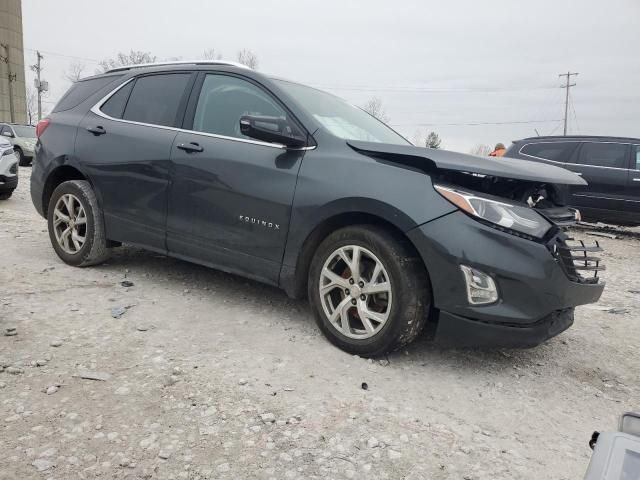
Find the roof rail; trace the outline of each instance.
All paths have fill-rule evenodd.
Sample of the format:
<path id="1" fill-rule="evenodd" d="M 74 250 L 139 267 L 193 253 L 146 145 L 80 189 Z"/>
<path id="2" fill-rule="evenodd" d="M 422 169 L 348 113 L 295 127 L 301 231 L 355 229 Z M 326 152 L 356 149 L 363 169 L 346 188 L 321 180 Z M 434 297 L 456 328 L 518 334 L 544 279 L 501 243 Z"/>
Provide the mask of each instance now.
<path id="1" fill-rule="evenodd" d="M 222 65 L 231 66 L 250 69 L 250 67 L 238 62 L 222 60 L 182 60 L 176 61 L 159 62 L 139 64 L 130 65 L 109 69 L 103 73 L 109 73 L 129 70 L 137 68 L 146 68 L 160 66 L 183 65 Z"/>

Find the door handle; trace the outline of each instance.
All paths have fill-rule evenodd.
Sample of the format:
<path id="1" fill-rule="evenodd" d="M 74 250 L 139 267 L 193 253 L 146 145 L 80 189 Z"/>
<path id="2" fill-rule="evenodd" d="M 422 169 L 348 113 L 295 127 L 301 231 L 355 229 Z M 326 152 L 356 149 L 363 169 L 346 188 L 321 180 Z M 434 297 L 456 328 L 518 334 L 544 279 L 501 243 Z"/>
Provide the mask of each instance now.
<path id="1" fill-rule="evenodd" d="M 87 131 L 91 132 L 92 133 L 97 136 L 102 135 L 106 133 L 106 130 L 101 126 L 97 126 L 93 127 L 87 127 Z"/>
<path id="2" fill-rule="evenodd" d="M 193 142 L 186 144 L 182 143 L 177 146 L 177 148 L 182 150 L 188 153 L 196 153 L 203 152 L 204 149 L 198 143 Z"/>
<path id="3" fill-rule="evenodd" d="M 636 182 L 640 182 L 640 178 L 633 178 L 633 181 Z"/>

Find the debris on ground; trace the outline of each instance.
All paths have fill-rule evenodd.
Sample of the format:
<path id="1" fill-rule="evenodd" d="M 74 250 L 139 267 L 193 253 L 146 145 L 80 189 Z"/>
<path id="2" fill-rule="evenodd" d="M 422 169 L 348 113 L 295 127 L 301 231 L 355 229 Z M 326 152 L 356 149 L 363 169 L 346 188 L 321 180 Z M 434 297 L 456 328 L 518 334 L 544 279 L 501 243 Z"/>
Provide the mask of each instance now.
<path id="1" fill-rule="evenodd" d="M 111 374 L 104 372 L 95 371 L 79 370 L 75 376 L 82 379 L 98 381 L 107 381 L 111 378 Z"/>
<path id="2" fill-rule="evenodd" d="M 16 327 L 6 327 L 4 330 L 4 336 L 15 336 L 18 334 L 17 329 Z"/>

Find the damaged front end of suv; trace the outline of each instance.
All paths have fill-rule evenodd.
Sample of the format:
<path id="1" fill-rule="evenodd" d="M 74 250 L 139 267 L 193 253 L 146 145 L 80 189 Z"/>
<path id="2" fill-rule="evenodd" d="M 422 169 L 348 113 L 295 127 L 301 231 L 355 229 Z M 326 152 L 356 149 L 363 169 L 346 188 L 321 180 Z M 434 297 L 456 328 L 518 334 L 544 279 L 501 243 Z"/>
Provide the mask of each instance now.
<path id="1" fill-rule="evenodd" d="M 574 307 L 597 301 L 605 287 L 598 274 L 605 268 L 597 254 L 602 250 L 597 242 L 590 244 L 574 239 L 569 229 L 579 218 L 579 212 L 564 205 L 568 185 L 586 184 L 582 178 L 564 169 L 520 160 L 485 158 L 423 148 L 383 145 L 364 142 L 348 142 L 352 149 L 381 161 L 400 165 L 426 173 L 430 178 L 434 190 L 456 207 L 456 211 L 419 226 L 407 233 L 426 264 L 432 286 L 434 312 L 432 320 L 436 336 L 453 340 L 457 345 L 523 347 L 533 347 L 567 329 L 574 323 Z"/>

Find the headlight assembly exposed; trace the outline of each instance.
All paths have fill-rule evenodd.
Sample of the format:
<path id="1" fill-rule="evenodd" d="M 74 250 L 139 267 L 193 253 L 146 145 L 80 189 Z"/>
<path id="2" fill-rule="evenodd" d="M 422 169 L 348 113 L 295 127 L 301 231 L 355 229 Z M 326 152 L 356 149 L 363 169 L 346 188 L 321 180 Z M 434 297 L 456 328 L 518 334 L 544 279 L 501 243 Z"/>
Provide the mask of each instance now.
<path id="1" fill-rule="evenodd" d="M 435 184 L 435 189 L 444 197 L 462 210 L 471 215 L 499 226 L 537 238 L 542 238 L 551 227 L 550 223 L 530 207 L 517 205 L 481 196 L 479 194 L 458 189 L 454 187 Z"/>

